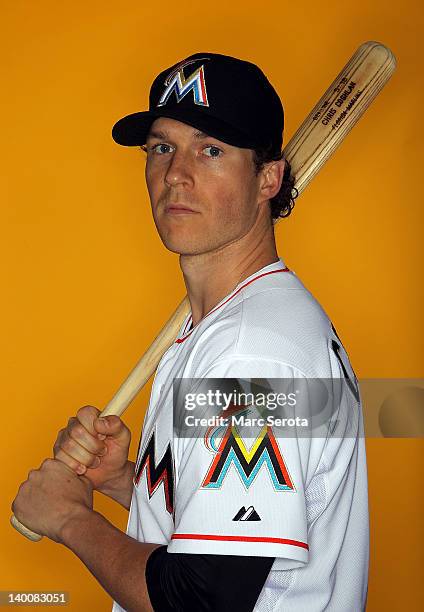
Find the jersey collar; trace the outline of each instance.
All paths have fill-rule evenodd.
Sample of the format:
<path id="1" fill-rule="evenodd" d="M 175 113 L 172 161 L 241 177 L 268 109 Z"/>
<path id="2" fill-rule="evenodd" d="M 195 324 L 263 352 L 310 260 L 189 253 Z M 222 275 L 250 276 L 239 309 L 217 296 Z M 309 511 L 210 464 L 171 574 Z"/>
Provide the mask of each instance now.
<path id="1" fill-rule="evenodd" d="M 182 327 L 182 333 L 174 342 L 178 344 L 184 342 L 201 323 L 208 317 L 221 308 L 231 300 L 248 285 L 261 278 L 274 273 L 288 272 L 290 271 L 285 265 L 282 259 L 280 257 L 279 260 L 264 267 L 242 281 L 235 287 L 231 293 L 226 296 L 201 319 L 195 328 L 191 328 L 192 320 L 192 312 L 189 313 Z"/>

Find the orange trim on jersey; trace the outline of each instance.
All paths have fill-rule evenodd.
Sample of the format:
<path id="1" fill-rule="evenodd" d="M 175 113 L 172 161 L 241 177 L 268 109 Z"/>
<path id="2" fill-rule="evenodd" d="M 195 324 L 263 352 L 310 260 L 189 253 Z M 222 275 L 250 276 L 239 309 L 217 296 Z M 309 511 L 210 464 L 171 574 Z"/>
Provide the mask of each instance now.
<path id="1" fill-rule="evenodd" d="M 204 318 L 208 317 L 210 315 L 218 309 L 225 305 L 229 301 L 235 297 L 240 291 L 253 282 L 258 279 L 265 276 L 276 273 L 284 272 L 288 272 L 290 271 L 287 267 L 283 269 L 274 270 L 261 274 L 247 282 L 243 285 L 237 290 L 224 302 L 209 312 Z M 181 343 L 187 339 L 191 334 L 195 330 L 193 329 L 188 332 L 186 336 L 184 336 L 185 331 L 192 319 L 191 315 L 184 328 L 183 336 L 179 338 L 174 342 Z"/>
<path id="2" fill-rule="evenodd" d="M 300 547 L 309 550 L 309 546 L 304 542 L 288 539 L 269 537 L 241 536 L 226 535 L 222 536 L 205 534 L 180 534 L 176 533 L 171 536 L 171 539 L 186 539 L 203 540 L 226 541 L 255 542 L 273 543 L 290 545 Z"/>
<path id="3" fill-rule="evenodd" d="M 225 434 L 221 442 L 220 446 L 212 463 L 202 484 L 202 488 L 209 484 L 211 475 L 213 474 L 218 463 L 221 457 L 222 450 L 224 449 L 230 436 L 232 432 L 232 425 L 228 426 Z"/>
<path id="4" fill-rule="evenodd" d="M 281 453 L 272 430 L 272 426 L 267 426 L 267 430 L 271 444 L 274 450 L 277 460 L 279 464 L 284 477 L 285 481 L 287 485 L 294 489 L 294 485 L 287 470 L 285 463 L 281 455 Z M 281 457 L 281 461 L 277 458 Z"/>

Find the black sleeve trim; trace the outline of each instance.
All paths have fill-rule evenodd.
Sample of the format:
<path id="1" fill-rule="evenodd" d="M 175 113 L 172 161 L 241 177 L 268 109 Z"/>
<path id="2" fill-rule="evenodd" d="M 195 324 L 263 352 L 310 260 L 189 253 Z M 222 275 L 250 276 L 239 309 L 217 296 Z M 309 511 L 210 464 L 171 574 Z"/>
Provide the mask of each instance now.
<path id="1" fill-rule="evenodd" d="M 254 607 L 274 561 L 272 557 L 263 557 L 173 553 L 167 553 L 167 546 L 161 546 L 153 551 L 149 557 L 146 566 L 146 582 L 151 603 L 155 612 L 187 612 L 193 610 L 200 612 L 250 612 Z"/>

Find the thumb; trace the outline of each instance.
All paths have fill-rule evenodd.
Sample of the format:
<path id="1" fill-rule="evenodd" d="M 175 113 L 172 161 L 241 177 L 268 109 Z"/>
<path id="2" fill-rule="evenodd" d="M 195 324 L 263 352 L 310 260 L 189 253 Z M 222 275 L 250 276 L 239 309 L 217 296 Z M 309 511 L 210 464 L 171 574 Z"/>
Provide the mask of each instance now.
<path id="1" fill-rule="evenodd" d="M 118 442 L 124 445 L 129 444 L 131 436 L 129 430 L 124 423 L 118 416 L 112 415 L 104 417 L 99 417 L 94 420 L 93 424 L 96 431 L 103 436 L 112 437 Z"/>

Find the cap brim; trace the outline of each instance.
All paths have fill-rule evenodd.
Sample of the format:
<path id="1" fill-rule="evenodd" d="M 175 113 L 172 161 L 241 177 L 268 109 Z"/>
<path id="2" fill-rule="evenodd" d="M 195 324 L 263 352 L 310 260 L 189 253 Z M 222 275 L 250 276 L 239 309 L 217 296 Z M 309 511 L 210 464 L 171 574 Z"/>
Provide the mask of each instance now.
<path id="1" fill-rule="evenodd" d="M 112 138 L 119 144 L 125 146 L 140 146 L 145 144 L 151 126 L 154 121 L 160 117 L 164 117 L 171 118 L 191 126 L 225 143 L 243 148 L 254 148 L 261 145 L 261 143 L 253 143 L 249 137 L 231 126 L 220 120 L 204 113 L 200 110 L 189 108 L 181 107 L 179 108 L 161 108 L 154 111 L 137 112 L 126 116 L 119 120 L 114 126 L 112 130 Z"/>
<path id="2" fill-rule="evenodd" d="M 135 146 L 145 144 L 148 133 L 152 124 L 157 117 L 150 111 L 139 112 L 128 115 L 119 120 L 113 127 L 112 132 L 112 137 L 116 143 L 125 146 Z"/>

